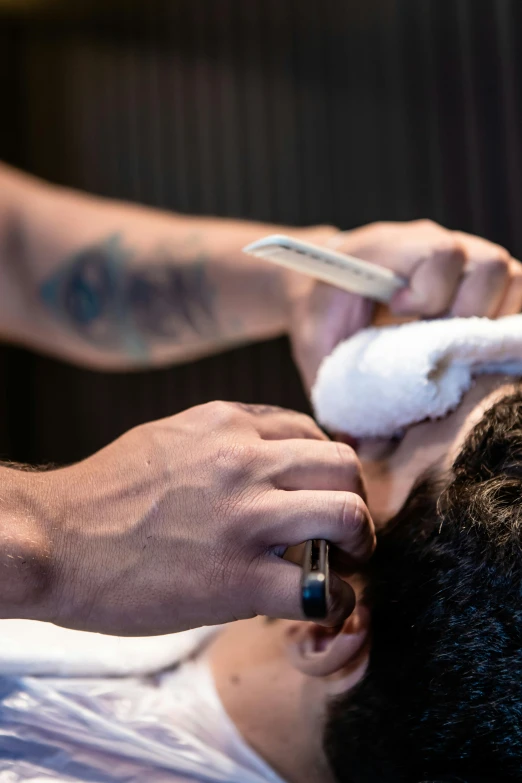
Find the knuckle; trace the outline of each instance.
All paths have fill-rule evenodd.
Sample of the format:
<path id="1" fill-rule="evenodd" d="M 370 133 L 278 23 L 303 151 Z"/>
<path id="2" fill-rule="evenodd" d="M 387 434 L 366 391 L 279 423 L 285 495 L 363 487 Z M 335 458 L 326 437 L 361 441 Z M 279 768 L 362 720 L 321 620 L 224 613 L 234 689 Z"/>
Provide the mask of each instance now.
<path id="1" fill-rule="evenodd" d="M 512 288 L 517 294 L 522 291 L 522 270 L 521 268 L 520 273 L 515 274 L 512 279 L 510 284 Z"/>
<path id="2" fill-rule="evenodd" d="M 308 440 L 328 440 L 327 436 L 323 432 L 313 418 L 307 414 L 291 410 L 281 409 L 286 417 L 286 425 L 294 438 L 300 438 Z"/>
<path id="3" fill-rule="evenodd" d="M 364 245 L 364 240 L 369 241 L 371 245 L 385 241 L 396 232 L 398 224 L 390 221 L 377 221 L 357 229 Z"/>
<path id="4" fill-rule="evenodd" d="M 465 252 L 462 246 L 449 234 L 446 236 L 439 237 L 432 249 L 432 256 L 435 262 L 438 263 L 457 264 L 464 265 L 465 261 Z"/>
<path id="5" fill-rule="evenodd" d="M 324 434 L 318 425 L 311 416 L 303 413 L 294 413 L 296 424 L 300 426 L 305 437 L 306 438 L 309 434 L 317 438 L 325 438 Z"/>
<path id="6" fill-rule="evenodd" d="M 342 472 L 350 479 L 351 479 L 358 474 L 358 461 L 354 450 L 347 444 L 340 442 L 336 442 L 335 445 L 338 461 Z"/>
<path id="7" fill-rule="evenodd" d="M 511 273 L 515 276 L 520 275 L 522 275 L 522 264 L 518 259 L 511 257 L 509 259 Z"/>
<path id="8" fill-rule="evenodd" d="M 445 310 L 448 306 L 450 301 L 451 287 L 445 284 L 439 285 L 435 283 L 425 290 L 422 299 L 419 299 L 419 305 L 418 309 L 423 316 L 436 316 Z"/>
<path id="9" fill-rule="evenodd" d="M 354 556 L 361 557 L 365 557 L 372 550 L 372 533 L 373 529 L 367 511 L 365 503 L 360 496 L 354 493 L 346 493 L 341 514 L 341 523 L 344 531 L 350 531 L 349 537 Z"/>
<path id="10" fill-rule="evenodd" d="M 479 269 L 481 268 L 484 275 L 489 279 L 495 281 L 499 279 L 502 279 L 508 275 L 509 271 L 509 261 L 508 256 L 504 257 L 501 255 L 490 259 L 482 265 Z"/>
<path id="11" fill-rule="evenodd" d="M 363 528 L 365 521 L 365 517 L 360 500 L 358 495 L 352 493 L 346 492 L 343 499 L 341 514 L 341 520 L 343 527 L 350 527 L 357 533 Z"/>
<path id="12" fill-rule="evenodd" d="M 221 401 L 213 401 L 205 404 L 203 407 L 210 420 L 215 426 L 226 425 L 237 419 L 238 412 L 232 403 Z"/>
<path id="13" fill-rule="evenodd" d="M 311 416 L 307 414 L 298 412 L 293 412 L 302 422 L 308 424 L 306 425 L 312 426 L 316 428 L 318 428 L 317 424 Z"/>
<path id="14" fill-rule="evenodd" d="M 428 218 L 421 218 L 410 222 L 412 226 L 423 229 L 428 229 L 433 230 L 431 229 L 445 230 L 434 221 Z"/>

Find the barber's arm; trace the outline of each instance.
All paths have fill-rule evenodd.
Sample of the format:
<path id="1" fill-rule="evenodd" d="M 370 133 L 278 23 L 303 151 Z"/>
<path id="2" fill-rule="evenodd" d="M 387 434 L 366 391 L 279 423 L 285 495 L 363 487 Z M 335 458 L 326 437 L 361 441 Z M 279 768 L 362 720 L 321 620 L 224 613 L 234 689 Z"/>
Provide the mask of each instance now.
<path id="1" fill-rule="evenodd" d="M 48 473 L 27 473 L 10 467 L 0 468 L 0 617 L 33 617 L 79 628 L 129 634 L 157 633 L 262 614 L 299 617 L 299 568 L 280 559 L 285 548 L 312 537 L 330 540 L 355 560 L 369 556 L 374 542 L 373 528 L 363 499 L 357 458 L 348 446 L 328 442 L 312 421 L 298 414 L 214 403 L 135 429 L 83 463 Z M 305 381 L 311 384 L 321 358 L 339 341 L 371 322 L 372 306 L 366 301 L 242 256 L 240 247 L 276 226 L 181 217 L 113 203 L 55 188 L 4 168 L 0 175 L 0 336 L 95 367 L 114 369 L 181 361 L 234 344 L 288 332 Z M 521 310 L 522 292 L 517 264 L 499 247 L 424 222 L 409 224 L 381 224 L 338 235 L 330 227 L 291 232 L 316 242 L 335 242 L 338 248 L 392 268 L 410 281 L 392 304 L 396 314 L 433 315 L 440 313 L 497 315 Z M 348 587 L 334 577 L 329 622 L 338 623 L 351 609 L 354 599 Z"/>
<path id="2" fill-rule="evenodd" d="M 271 231 L 286 231 L 321 244 L 336 232 L 330 227 L 295 229 L 243 221 L 184 216 L 112 201 L 54 186 L 0 165 L 0 339 L 13 340 L 77 363 L 108 370 L 123 369 L 180 362 L 250 341 L 273 337 L 289 331 L 290 303 L 296 278 L 275 266 L 243 255 L 241 247 Z"/>
<path id="3" fill-rule="evenodd" d="M 301 618 L 299 566 L 281 559 L 286 548 L 311 538 L 326 538 L 347 554 L 351 563 L 369 558 L 374 546 L 374 528 L 364 501 L 358 459 L 350 447 L 329 441 L 308 416 L 275 408 L 218 402 L 203 405 L 167 419 L 137 427 L 101 451 L 79 464 L 49 472 L 27 472 L 13 468 L 0 468 L 0 617 L 39 619 L 70 627 L 121 635 L 158 634 L 264 614 L 273 617 Z M 333 574 L 328 624 L 337 625 L 354 609 L 353 590 Z"/>
<path id="4" fill-rule="evenodd" d="M 321 360 L 339 342 L 370 323 L 374 306 L 366 300 L 244 255 L 241 247 L 271 231 L 284 232 L 382 264 L 404 276 L 410 283 L 392 302 L 392 313 L 399 316 L 431 316 L 440 314 L 497 316 L 520 311 L 522 304 L 521 268 L 503 248 L 482 239 L 445 229 L 429 221 L 372 224 L 346 233 L 327 226 L 293 228 L 242 221 L 183 216 L 97 198 L 45 183 L 0 165 L 0 337 L 97 368 L 122 369 L 180 362 L 242 343 L 288 333 L 292 341 L 295 358 L 308 388 L 312 383 Z"/>

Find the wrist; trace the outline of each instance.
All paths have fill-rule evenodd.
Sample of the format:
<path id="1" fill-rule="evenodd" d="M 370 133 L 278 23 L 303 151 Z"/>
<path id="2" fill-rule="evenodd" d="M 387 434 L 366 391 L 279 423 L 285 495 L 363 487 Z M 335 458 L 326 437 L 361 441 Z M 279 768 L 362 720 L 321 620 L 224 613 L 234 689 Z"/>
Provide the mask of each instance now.
<path id="1" fill-rule="evenodd" d="M 48 474 L 9 468 L 1 468 L 2 498 L 0 505 L 0 617 L 5 618 L 36 619 L 49 620 L 52 615 L 52 600 L 54 576 L 53 535 L 53 522 L 50 516 L 46 478 Z"/>
<path id="2" fill-rule="evenodd" d="M 336 227 L 328 225 L 318 225 L 298 229 L 297 232 L 292 232 L 297 237 L 317 245 L 327 245 L 330 239 L 334 236 L 340 233 L 340 229 Z"/>
<path id="3" fill-rule="evenodd" d="M 241 248 L 269 234 L 286 234 L 312 243 L 325 245 L 339 230 L 331 226 L 294 227 L 250 222 L 213 219 L 198 220 L 198 226 L 211 240 L 206 241 L 200 250 L 210 262 L 207 267 L 208 279 L 218 298 L 216 307 L 219 317 L 217 325 L 219 333 L 229 339 L 236 340 L 267 339 L 289 332 L 294 300 L 307 291 L 311 283 L 311 278 L 291 272 L 273 263 L 245 255 Z"/>
<path id="4" fill-rule="evenodd" d="M 217 326 L 220 334 L 230 339 L 247 340 L 267 339 L 288 333 L 291 319 L 292 301 L 301 286 L 309 284 L 309 279 L 304 276 L 290 272 L 279 265 L 243 254 L 242 248 L 256 240 L 270 234 L 285 234 L 319 244 L 325 244 L 338 230 L 330 226 L 295 227 L 240 221 L 227 221 L 211 219 L 200 222 L 200 229 L 206 231 L 211 241 L 207 240 L 203 249 L 209 260 L 207 272 L 210 285 L 217 293 L 218 299 L 216 309 L 219 315 Z"/>

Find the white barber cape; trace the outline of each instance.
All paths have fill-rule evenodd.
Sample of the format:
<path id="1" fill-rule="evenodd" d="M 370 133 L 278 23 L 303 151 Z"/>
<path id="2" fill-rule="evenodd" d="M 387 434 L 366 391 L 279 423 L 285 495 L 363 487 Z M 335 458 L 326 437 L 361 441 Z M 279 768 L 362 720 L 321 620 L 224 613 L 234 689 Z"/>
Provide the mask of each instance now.
<path id="1" fill-rule="evenodd" d="M 37 783 L 85 781 L 101 783 L 284 783 L 280 777 L 246 744 L 221 704 L 204 651 L 205 642 L 220 629 L 200 629 L 175 635 L 144 639 L 106 637 L 28 621 L 0 621 L 0 783 Z"/>

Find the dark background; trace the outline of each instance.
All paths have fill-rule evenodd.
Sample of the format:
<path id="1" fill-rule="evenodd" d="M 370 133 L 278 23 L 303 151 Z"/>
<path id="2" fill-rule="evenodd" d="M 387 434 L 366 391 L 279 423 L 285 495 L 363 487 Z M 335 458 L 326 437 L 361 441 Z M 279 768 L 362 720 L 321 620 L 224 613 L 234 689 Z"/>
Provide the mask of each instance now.
<path id="1" fill-rule="evenodd" d="M 522 22 L 521 0 L 162 0 L 85 2 L 77 0 L 0 0 L 0 158 L 52 181 L 102 194 L 185 212 L 271 220 L 295 224 L 332 223 L 345 228 L 380 219 L 404 220 L 428 216 L 446 225 L 482 234 L 522 256 L 522 65 L 519 39 Z M 84 371 L 10 347 L 0 348 L 0 457 L 32 462 L 68 462 L 86 455 L 138 422 L 171 413 L 215 397 L 307 407 L 284 339 L 171 369 L 140 374 L 108 375 Z"/>

